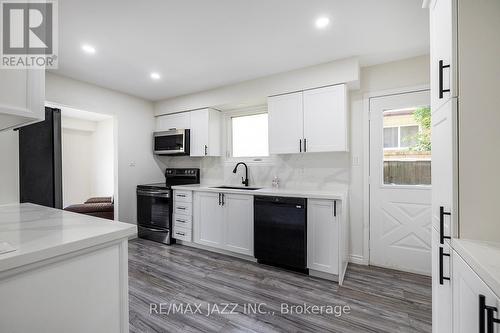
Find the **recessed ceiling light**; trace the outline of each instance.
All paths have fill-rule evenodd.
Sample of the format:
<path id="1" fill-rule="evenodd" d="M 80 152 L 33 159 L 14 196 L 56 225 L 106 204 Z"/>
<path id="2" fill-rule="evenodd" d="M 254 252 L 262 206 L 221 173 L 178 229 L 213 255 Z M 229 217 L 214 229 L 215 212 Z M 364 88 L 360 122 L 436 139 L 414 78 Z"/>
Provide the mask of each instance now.
<path id="1" fill-rule="evenodd" d="M 161 78 L 160 74 L 156 72 L 152 72 L 150 75 L 150 77 L 154 80 L 159 80 Z"/>
<path id="2" fill-rule="evenodd" d="M 82 48 L 83 51 L 89 54 L 94 54 L 96 53 L 96 49 L 92 46 L 88 44 L 83 44 L 81 48 Z"/>
<path id="3" fill-rule="evenodd" d="M 316 28 L 321 29 L 323 29 L 327 27 L 330 23 L 330 19 L 327 17 L 318 17 L 315 22 Z"/>

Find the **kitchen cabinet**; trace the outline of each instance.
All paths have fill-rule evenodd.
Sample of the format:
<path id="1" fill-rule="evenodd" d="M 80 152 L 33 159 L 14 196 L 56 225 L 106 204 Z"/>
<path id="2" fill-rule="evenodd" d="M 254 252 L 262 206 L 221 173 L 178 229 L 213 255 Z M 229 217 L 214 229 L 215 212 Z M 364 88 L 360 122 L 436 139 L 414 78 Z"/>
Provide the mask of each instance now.
<path id="1" fill-rule="evenodd" d="M 339 275 L 339 249 L 340 245 L 339 241 L 340 229 L 336 214 L 336 202 L 332 200 L 324 200 L 308 199 L 307 226 L 307 268 L 326 273 Z"/>
<path id="2" fill-rule="evenodd" d="M 302 92 L 294 93 L 271 97 L 268 100 L 268 116 L 269 148 L 270 154 L 280 154 L 297 153 L 302 152 L 303 146 L 303 96 Z"/>
<path id="3" fill-rule="evenodd" d="M 201 110 L 190 111 L 190 121 L 191 125 L 190 140 L 190 156 L 221 156 L 222 151 L 221 144 L 221 114 L 219 111 L 212 109 L 201 109 Z"/>
<path id="4" fill-rule="evenodd" d="M 174 190 L 173 193 L 174 200 L 173 201 L 174 205 L 173 212 L 173 238 L 187 242 L 192 242 L 192 191 L 180 190 Z"/>
<path id="5" fill-rule="evenodd" d="M 434 229 L 439 233 L 446 237 L 445 241 L 449 242 L 449 237 L 456 237 L 458 229 L 457 201 L 458 187 L 458 171 L 457 122 L 457 108 L 458 102 L 456 98 L 451 99 L 440 108 L 436 110 L 432 109 L 432 120 L 431 120 L 432 132 L 432 221 Z M 441 230 L 441 220 L 443 224 L 443 230 Z"/>
<path id="6" fill-rule="evenodd" d="M 348 126 L 347 103 L 347 88 L 345 84 L 333 86 L 268 97 L 269 131 L 270 154 L 283 154 L 296 153 L 319 152 L 348 151 Z"/>
<path id="7" fill-rule="evenodd" d="M 439 234 L 437 230 L 432 228 L 432 286 L 432 316 L 433 320 L 432 329 L 433 333 L 452 333 L 452 284 L 455 279 L 450 275 L 452 274 L 451 267 L 451 258 L 452 254 L 449 243 L 440 244 Z"/>
<path id="8" fill-rule="evenodd" d="M 304 124 L 304 141 L 305 151 L 313 152 L 349 151 L 348 146 L 347 130 L 348 126 L 347 121 L 347 90 L 344 84 L 335 86 L 309 90 L 303 92 Z"/>
<path id="9" fill-rule="evenodd" d="M 224 205 L 222 206 L 224 211 L 224 239 L 223 248 L 229 251 L 253 256 L 254 237 L 253 222 L 254 222 L 253 199 L 253 195 L 224 194 Z"/>
<path id="10" fill-rule="evenodd" d="M 457 26 L 456 22 L 457 0 L 432 0 L 429 6 L 431 42 L 431 76 L 431 102 L 433 109 L 438 109 L 443 105 L 451 98 L 457 96 L 456 81 L 456 70 L 457 72 L 456 54 L 457 50 L 456 45 L 457 32 L 456 28 Z"/>
<path id="11" fill-rule="evenodd" d="M 481 323 L 487 326 L 486 314 L 486 310 L 480 308 L 480 296 L 484 296 L 484 305 L 500 309 L 500 299 L 493 292 L 459 255 L 454 253 L 452 260 L 453 260 L 452 274 L 453 278 L 453 332 L 458 333 L 469 333 L 474 332 L 487 333 L 487 329 L 479 329 Z M 500 324 L 493 324 L 494 332 L 500 332 Z M 494 312 L 495 318 L 499 318 L 498 312 Z"/>
<path id="12" fill-rule="evenodd" d="M 194 238 L 194 242 L 200 244 L 219 248 L 223 247 L 224 214 L 221 205 L 220 193 L 211 192 L 195 192 L 193 200 L 193 207 L 194 211 L 193 218 Z"/>
<path id="13" fill-rule="evenodd" d="M 253 195 L 219 193 L 213 192 L 199 192 L 195 192 L 193 204 L 194 214 L 193 218 L 194 236 L 195 243 L 201 244 L 237 253 L 253 256 Z"/>
<path id="14" fill-rule="evenodd" d="M 187 129 L 191 128 L 191 117 L 190 112 L 182 112 L 180 113 L 163 115 L 156 118 L 156 131 L 166 131 L 174 129 Z"/>
<path id="15" fill-rule="evenodd" d="M 0 130 L 11 128 L 20 127 L 38 121 L 44 120 L 45 114 L 44 104 L 45 102 L 45 71 L 40 69 L 25 70 L 23 69 L 0 69 Z"/>

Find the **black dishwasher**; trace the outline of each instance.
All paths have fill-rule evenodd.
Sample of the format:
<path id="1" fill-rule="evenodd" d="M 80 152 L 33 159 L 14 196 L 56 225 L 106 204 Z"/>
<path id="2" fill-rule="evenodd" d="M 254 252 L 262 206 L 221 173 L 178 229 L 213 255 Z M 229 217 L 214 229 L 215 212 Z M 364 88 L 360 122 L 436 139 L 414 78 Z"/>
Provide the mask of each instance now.
<path id="1" fill-rule="evenodd" d="M 254 254 L 259 263 L 269 264 L 307 273 L 306 263 L 307 257 L 306 253 L 307 245 L 307 199 L 303 198 L 264 196 L 254 196 Z"/>

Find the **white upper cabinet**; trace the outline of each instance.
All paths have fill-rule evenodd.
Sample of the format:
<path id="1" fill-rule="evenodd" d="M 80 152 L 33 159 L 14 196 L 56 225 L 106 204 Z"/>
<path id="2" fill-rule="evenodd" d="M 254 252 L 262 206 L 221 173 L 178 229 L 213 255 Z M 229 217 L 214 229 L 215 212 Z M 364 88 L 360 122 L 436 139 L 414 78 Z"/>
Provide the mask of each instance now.
<path id="1" fill-rule="evenodd" d="M 347 128 L 347 90 L 344 84 L 335 86 L 304 91 L 303 96 L 305 152 L 319 152 L 348 151 Z"/>
<path id="2" fill-rule="evenodd" d="M 190 156 L 221 156 L 222 149 L 221 146 L 221 123 L 222 117 L 219 111 L 211 109 L 203 109 L 190 112 L 190 123 L 191 127 L 190 136 Z"/>
<path id="3" fill-rule="evenodd" d="M 456 17 L 456 0 L 433 0 L 430 5 L 431 59 L 431 103 L 433 110 L 437 110 L 447 101 L 452 97 L 457 97 L 456 80 L 457 67 L 456 58 L 456 22 L 454 22 Z"/>
<path id="4" fill-rule="evenodd" d="M 166 131 L 174 129 L 189 129 L 191 126 L 191 119 L 190 112 L 183 112 L 181 113 L 171 114 L 160 116 L 156 118 L 156 131 Z"/>
<path id="5" fill-rule="evenodd" d="M 38 121 L 44 120 L 45 114 L 44 108 L 45 96 L 45 71 L 40 69 L 27 70 L 17 69 L 0 69 L 0 130 L 17 127 Z"/>
<path id="6" fill-rule="evenodd" d="M 276 96 L 268 97 L 269 128 L 269 142 L 271 154 L 285 154 L 294 153 L 348 151 L 348 139 L 347 89 L 345 84 Z"/>
<path id="7" fill-rule="evenodd" d="M 280 154 L 297 153 L 302 152 L 303 146 L 303 92 L 298 92 L 268 98 L 268 118 L 269 124 L 268 128 L 269 134 L 269 150 L 270 154 Z"/>

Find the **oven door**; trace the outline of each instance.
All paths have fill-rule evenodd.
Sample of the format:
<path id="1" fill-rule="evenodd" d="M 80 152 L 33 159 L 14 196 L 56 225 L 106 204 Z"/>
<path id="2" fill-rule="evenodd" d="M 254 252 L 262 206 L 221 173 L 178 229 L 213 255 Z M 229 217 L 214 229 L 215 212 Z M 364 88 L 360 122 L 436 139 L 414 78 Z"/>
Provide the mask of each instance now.
<path id="1" fill-rule="evenodd" d="M 155 132 L 153 140 L 154 153 L 160 155 L 189 155 L 189 137 L 190 129 L 175 129 L 171 130 L 162 132 Z"/>
<path id="2" fill-rule="evenodd" d="M 169 230 L 171 225 L 171 202 L 170 191 L 166 190 L 145 190 L 137 189 L 137 219 L 139 226 L 152 229 L 163 230 Z"/>

